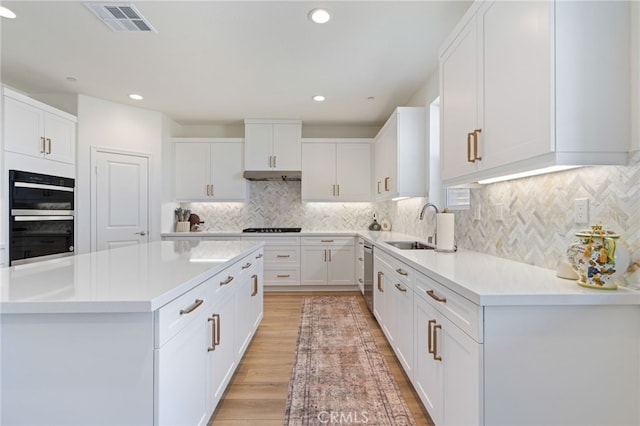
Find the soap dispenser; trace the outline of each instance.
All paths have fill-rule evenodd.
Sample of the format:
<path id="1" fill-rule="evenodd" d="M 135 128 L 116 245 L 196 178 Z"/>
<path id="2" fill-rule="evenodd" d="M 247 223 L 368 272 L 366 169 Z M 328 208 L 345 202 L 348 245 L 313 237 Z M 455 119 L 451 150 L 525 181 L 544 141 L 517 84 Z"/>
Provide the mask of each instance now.
<path id="1" fill-rule="evenodd" d="M 370 224 L 368 229 L 372 231 L 380 231 L 381 229 L 381 225 L 377 222 L 376 215 L 374 212 L 373 217 L 373 222 Z"/>

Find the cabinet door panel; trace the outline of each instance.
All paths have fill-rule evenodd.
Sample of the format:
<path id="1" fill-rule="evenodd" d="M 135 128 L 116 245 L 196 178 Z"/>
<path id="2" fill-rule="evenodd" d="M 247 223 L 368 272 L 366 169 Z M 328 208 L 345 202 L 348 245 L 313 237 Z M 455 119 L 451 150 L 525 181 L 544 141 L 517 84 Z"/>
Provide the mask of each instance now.
<path id="1" fill-rule="evenodd" d="M 207 366 L 209 382 L 207 391 L 208 401 L 211 405 L 208 412 L 212 412 L 214 407 L 218 404 L 235 368 L 234 333 L 234 305 L 233 294 L 219 301 L 216 306 L 211 309 L 209 318 L 217 317 L 215 321 L 209 321 L 207 329 L 208 333 L 208 347 L 213 347 L 213 335 L 216 325 L 216 320 L 219 321 L 217 339 L 218 337 L 218 343 L 213 351 L 208 351 L 208 359 Z"/>
<path id="2" fill-rule="evenodd" d="M 477 123 L 478 80 L 477 67 L 478 61 L 477 46 L 476 21 L 472 19 L 444 54 L 441 60 L 440 70 L 441 74 L 441 136 L 442 180 L 470 173 L 476 169 L 475 164 L 467 161 L 468 150 L 467 141 L 467 134 L 476 129 Z"/>
<path id="3" fill-rule="evenodd" d="M 211 182 L 213 186 L 212 190 L 213 198 L 217 200 L 241 200 L 246 198 L 247 194 L 247 181 L 242 177 L 243 169 L 243 145 L 240 143 L 214 143 L 210 145 L 211 147 Z"/>
<path id="4" fill-rule="evenodd" d="M 71 164 L 75 164 L 75 148 L 76 128 L 75 123 L 64 118 L 49 113 L 45 113 L 45 129 L 46 143 L 45 158 L 52 160 L 59 161 Z"/>
<path id="5" fill-rule="evenodd" d="M 328 250 L 323 246 L 303 246 L 301 249 L 301 285 L 322 285 L 327 283 L 327 268 Z"/>
<path id="6" fill-rule="evenodd" d="M 300 124 L 273 124 L 273 153 L 275 160 L 274 168 L 277 170 L 301 170 L 301 128 Z"/>
<path id="7" fill-rule="evenodd" d="M 35 107 L 5 96 L 4 99 L 4 124 L 4 139 L 5 149 L 9 151 L 40 157 L 44 155 L 44 150 L 42 138 L 44 137 L 44 111 Z"/>
<path id="8" fill-rule="evenodd" d="M 303 177 L 301 185 L 303 200 L 333 200 L 335 197 L 334 189 L 336 182 L 336 151 L 335 144 L 328 143 L 328 144 L 305 143 L 302 147 L 302 169 Z"/>
<path id="9" fill-rule="evenodd" d="M 206 186 L 210 184 L 210 149 L 208 143 L 175 143 L 175 150 L 176 173 L 175 180 L 175 200 L 203 200 L 208 199 L 206 190 Z"/>
<path id="10" fill-rule="evenodd" d="M 349 246 L 345 247 L 329 247 L 329 255 L 328 270 L 327 283 L 331 285 L 350 285 L 354 284 L 355 269 L 354 258 L 354 250 L 353 246 Z"/>
<path id="11" fill-rule="evenodd" d="M 552 148 L 550 126 L 551 84 L 550 41 L 551 33 L 550 28 L 551 2 L 507 2 L 495 1 L 481 9 L 479 13 L 482 27 L 483 75 L 482 117 L 483 121 L 481 144 L 484 167 L 492 167 L 550 152 Z"/>
<path id="12" fill-rule="evenodd" d="M 414 340 L 413 328 L 414 324 L 413 317 L 414 313 L 413 306 L 414 295 L 412 290 L 401 284 L 401 288 L 407 289 L 404 292 L 396 288 L 394 283 L 395 296 L 396 298 L 396 313 L 397 317 L 396 330 L 396 341 L 395 352 L 408 377 L 413 379 L 414 363 L 414 356 L 413 352 Z"/>
<path id="13" fill-rule="evenodd" d="M 199 314 L 199 318 L 194 320 L 171 340 L 155 352 L 158 376 L 157 385 L 157 413 L 159 425 L 171 425 L 180 424 L 205 425 L 208 419 L 206 397 L 206 380 L 202 373 L 206 368 L 207 329 L 205 316 Z"/>
<path id="14" fill-rule="evenodd" d="M 414 324 L 415 330 L 415 343 L 414 386 L 422 402 L 429 413 L 434 423 L 438 425 L 442 424 L 443 414 L 443 391 L 442 387 L 443 373 L 443 368 L 442 363 L 434 360 L 429 345 L 429 335 L 434 323 L 430 326 L 428 322 L 437 320 L 437 311 L 426 302 L 416 297 L 415 310 L 415 320 Z"/>
<path id="15" fill-rule="evenodd" d="M 269 159 L 272 154 L 272 124 L 265 124 L 254 123 L 245 125 L 245 170 L 266 170 L 270 169 Z"/>
<path id="16" fill-rule="evenodd" d="M 371 145 L 367 144 L 336 144 L 336 183 L 339 185 L 338 190 L 339 199 L 343 201 L 371 201 Z"/>

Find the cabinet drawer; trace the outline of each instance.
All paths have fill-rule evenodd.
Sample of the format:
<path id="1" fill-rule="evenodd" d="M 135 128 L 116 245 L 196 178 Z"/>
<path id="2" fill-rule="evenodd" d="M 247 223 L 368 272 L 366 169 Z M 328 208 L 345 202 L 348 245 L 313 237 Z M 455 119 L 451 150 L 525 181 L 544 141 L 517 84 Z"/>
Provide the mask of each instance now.
<path id="1" fill-rule="evenodd" d="M 340 246 L 349 246 L 354 245 L 354 237 L 336 237 L 328 236 L 326 237 L 302 237 L 302 245 L 317 245 Z"/>
<path id="2" fill-rule="evenodd" d="M 272 269 L 266 270 L 265 268 L 264 275 L 264 280 L 265 284 L 272 285 L 296 285 L 296 286 L 300 284 L 300 273 L 299 269 Z"/>
<path id="3" fill-rule="evenodd" d="M 450 290 L 446 287 L 425 275 L 418 273 L 415 282 L 414 290 L 416 294 L 434 307 L 441 313 L 476 341 L 482 343 L 483 339 L 482 326 L 480 319 L 480 307 L 467 299 Z"/>
<path id="4" fill-rule="evenodd" d="M 415 270 L 402 262 L 383 252 L 379 251 L 375 253 L 375 261 L 381 262 L 388 270 L 394 274 L 389 278 L 394 286 L 397 282 L 412 289 L 413 290 L 414 282 L 418 274 Z"/>
<path id="5" fill-rule="evenodd" d="M 181 330 L 193 321 L 201 317 L 211 304 L 210 295 L 210 282 L 218 276 L 208 280 L 181 296 L 170 302 L 156 311 L 155 342 L 155 347 L 159 348 L 163 345 Z"/>
<path id="6" fill-rule="evenodd" d="M 300 254 L 300 246 L 276 246 L 274 247 L 266 247 L 264 251 L 264 258 L 266 265 L 276 265 L 299 264 Z"/>

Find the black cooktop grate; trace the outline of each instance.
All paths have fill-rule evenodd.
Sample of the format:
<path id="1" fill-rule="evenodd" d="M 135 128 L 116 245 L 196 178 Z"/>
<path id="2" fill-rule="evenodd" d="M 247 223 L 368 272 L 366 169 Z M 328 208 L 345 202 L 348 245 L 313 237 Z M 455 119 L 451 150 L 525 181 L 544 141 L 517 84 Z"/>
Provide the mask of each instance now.
<path id="1" fill-rule="evenodd" d="M 278 228 L 272 227 L 274 228 L 246 228 L 241 231 L 244 233 L 278 233 L 297 232 L 301 232 L 301 228 Z"/>

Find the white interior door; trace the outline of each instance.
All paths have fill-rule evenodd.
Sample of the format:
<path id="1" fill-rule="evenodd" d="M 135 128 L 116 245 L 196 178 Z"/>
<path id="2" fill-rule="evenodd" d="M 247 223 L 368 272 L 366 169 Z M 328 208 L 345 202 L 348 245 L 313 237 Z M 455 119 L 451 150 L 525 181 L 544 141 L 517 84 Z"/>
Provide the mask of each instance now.
<path id="1" fill-rule="evenodd" d="M 148 157 L 142 156 L 101 151 L 96 151 L 93 162 L 96 175 L 93 197 L 95 201 L 94 220 L 96 226 L 94 251 L 148 242 L 149 238 L 148 233 Z"/>

